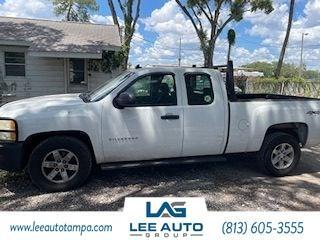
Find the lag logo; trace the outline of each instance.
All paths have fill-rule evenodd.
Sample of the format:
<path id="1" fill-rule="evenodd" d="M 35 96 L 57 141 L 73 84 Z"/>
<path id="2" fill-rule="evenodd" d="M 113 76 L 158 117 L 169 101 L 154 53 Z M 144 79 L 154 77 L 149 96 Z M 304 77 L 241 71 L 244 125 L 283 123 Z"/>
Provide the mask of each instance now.
<path id="1" fill-rule="evenodd" d="M 170 205 L 168 202 L 164 202 L 158 210 L 159 211 L 153 212 L 152 211 L 151 206 L 151 202 L 146 202 L 146 217 L 150 218 L 165 217 L 184 218 L 186 217 L 186 208 L 182 206 L 186 205 L 185 204 L 185 202 L 172 202 Z"/>
<path id="2" fill-rule="evenodd" d="M 188 210 L 188 217 L 187 214 L 187 201 L 165 201 L 161 202 L 145 201 L 142 206 L 141 210 L 144 209 L 144 220 L 137 221 L 131 221 L 129 226 L 130 236 L 135 238 L 139 237 L 143 237 L 147 239 L 188 239 L 195 238 L 203 236 L 203 223 L 197 221 L 192 221 L 192 214 L 190 214 Z"/>

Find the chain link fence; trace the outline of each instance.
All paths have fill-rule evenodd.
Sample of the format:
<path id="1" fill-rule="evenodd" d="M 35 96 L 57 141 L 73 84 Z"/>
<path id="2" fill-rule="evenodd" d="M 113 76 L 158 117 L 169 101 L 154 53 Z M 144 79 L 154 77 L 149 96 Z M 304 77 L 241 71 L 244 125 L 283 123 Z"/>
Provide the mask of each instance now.
<path id="1" fill-rule="evenodd" d="M 301 96 L 315 98 L 320 98 L 320 81 L 311 81 L 297 82 L 293 81 L 281 82 L 276 82 L 264 81 L 260 79 L 248 79 L 244 77 L 236 78 L 236 85 L 241 89 L 242 93 L 262 93 L 279 94 L 284 95 Z"/>
<path id="2" fill-rule="evenodd" d="M 320 96 L 320 82 L 316 82 L 294 83 L 290 83 L 292 82 L 284 83 L 265 83 L 253 82 L 249 81 L 246 85 L 246 93 L 264 93 L 281 94 L 285 95 L 302 96 L 306 97 L 319 98 Z"/>

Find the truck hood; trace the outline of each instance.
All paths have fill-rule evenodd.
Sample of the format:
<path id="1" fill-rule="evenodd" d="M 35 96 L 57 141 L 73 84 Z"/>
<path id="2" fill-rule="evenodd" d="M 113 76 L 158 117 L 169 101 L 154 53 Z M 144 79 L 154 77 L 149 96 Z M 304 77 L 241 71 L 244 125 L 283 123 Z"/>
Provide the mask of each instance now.
<path id="1" fill-rule="evenodd" d="M 47 112 L 65 110 L 73 109 L 77 106 L 85 104 L 79 96 L 79 94 L 61 94 L 59 95 L 53 95 L 37 97 L 25 99 L 8 103 L 4 105 L 0 108 L 0 117 L 11 118 L 17 119 L 15 118 L 21 117 L 32 114 L 37 114 Z"/>

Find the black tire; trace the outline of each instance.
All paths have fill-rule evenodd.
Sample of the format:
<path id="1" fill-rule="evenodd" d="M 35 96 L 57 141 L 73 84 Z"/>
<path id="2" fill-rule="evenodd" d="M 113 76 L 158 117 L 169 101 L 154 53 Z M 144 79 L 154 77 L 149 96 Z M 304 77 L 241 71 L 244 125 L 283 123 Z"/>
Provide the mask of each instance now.
<path id="1" fill-rule="evenodd" d="M 33 183 L 42 190 L 48 192 L 67 191 L 83 185 L 90 175 L 92 170 L 92 156 L 88 147 L 88 146 L 81 141 L 75 138 L 66 136 L 57 136 L 55 137 L 50 137 L 42 142 L 32 151 L 28 165 L 29 174 Z M 59 165 L 59 170 L 56 168 L 52 169 L 59 172 L 51 181 L 45 176 L 51 169 L 42 168 L 44 160 L 51 157 L 53 161 L 47 160 L 52 164 L 56 165 L 56 159 L 52 153 L 58 151 L 58 156 L 62 156 L 64 150 L 66 150 L 66 156 L 69 150 L 70 156 L 74 155 L 69 161 L 76 161 L 77 170 L 71 170 L 64 168 L 68 170 L 61 169 L 64 167 Z M 55 178 L 61 177 L 61 181 L 63 181 L 61 170 L 69 173 L 70 179 L 65 182 L 56 182 Z M 60 159 L 59 164 L 63 165 L 61 160 Z"/>
<path id="2" fill-rule="evenodd" d="M 261 167 L 263 171 L 274 176 L 279 177 L 286 176 L 294 170 L 298 164 L 300 160 L 301 154 L 301 150 L 299 142 L 295 136 L 285 133 L 279 132 L 275 132 L 277 133 L 272 133 L 266 136 L 259 154 L 259 162 Z M 292 163 L 287 167 L 283 169 L 277 169 L 272 162 L 272 155 L 277 146 L 282 144 L 287 144 L 292 147 L 294 151 L 294 155 Z"/>

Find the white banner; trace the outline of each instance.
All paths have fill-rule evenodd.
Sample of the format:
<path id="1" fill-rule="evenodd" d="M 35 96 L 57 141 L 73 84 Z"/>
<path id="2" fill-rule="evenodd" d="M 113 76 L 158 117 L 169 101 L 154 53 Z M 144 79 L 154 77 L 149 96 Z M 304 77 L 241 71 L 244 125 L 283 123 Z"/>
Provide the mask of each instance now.
<path id="1" fill-rule="evenodd" d="M 228 239 L 307 239 L 317 239 L 320 234 L 320 229 L 317 225 L 320 219 L 320 212 L 208 212 L 206 207 L 205 200 L 201 198 L 126 198 L 124 212 L 0 212 L 0 239 L 11 240 L 31 240 L 44 239 L 49 240 L 53 239 L 66 240 L 89 240 L 102 239 L 106 240 L 151 239 L 217 239 L 221 240 Z"/>

